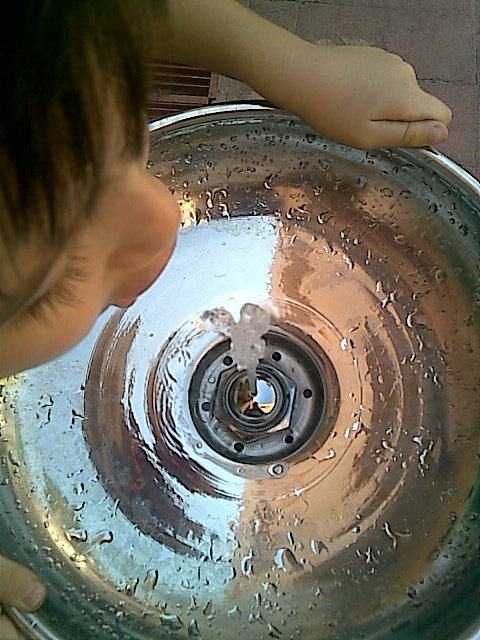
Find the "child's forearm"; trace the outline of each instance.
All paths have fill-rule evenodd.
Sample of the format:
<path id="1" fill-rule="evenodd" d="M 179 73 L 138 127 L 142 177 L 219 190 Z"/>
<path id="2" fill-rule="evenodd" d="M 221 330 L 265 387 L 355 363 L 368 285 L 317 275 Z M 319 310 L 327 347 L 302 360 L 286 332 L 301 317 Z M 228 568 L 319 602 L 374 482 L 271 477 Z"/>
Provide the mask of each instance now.
<path id="1" fill-rule="evenodd" d="M 161 47 L 159 53 L 161 57 L 214 70 L 220 73 L 243 81 L 276 104 L 281 101 L 291 72 L 297 67 L 296 58 L 302 54 L 303 48 L 312 46 L 293 34 L 266 20 L 232 0 L 167 0 L 162 3 L 164 7 L 160 15 L 162 35 L 160 39 Z"/>
<path id="2" fill-rule="evenodd" d="M 204 67 L 244 81 L 275 105 L 297 114 L 327 137 L 358 147 L 391 146 L 418 146 L 440 142 L 448 136 L 446 126 L 451 118 L 451 112 L 444 104 L 419 88 L 413 69 L 397 56 L 372 47 L 334 47 L 316 46 L 269 22 L 232 0 L 162 0 L 158 15 L 158 55 L 162 58 Z"/>

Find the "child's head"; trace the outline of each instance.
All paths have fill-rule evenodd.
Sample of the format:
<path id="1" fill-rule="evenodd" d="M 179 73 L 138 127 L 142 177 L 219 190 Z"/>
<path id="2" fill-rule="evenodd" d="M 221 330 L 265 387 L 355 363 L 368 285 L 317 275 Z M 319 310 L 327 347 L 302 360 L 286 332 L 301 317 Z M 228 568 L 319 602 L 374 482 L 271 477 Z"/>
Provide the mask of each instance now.
<path id="1" fill-rule="evenodd" d="M 2 66 L 0 70 L 2 89 L 0 128 L 0 375 L 12 373 L 54 357 L 72 346 L 85 334 L 99 313 L 110 304 L 126 305 L 153 281 L 166 264 L 173 247 L 178 225 L 178 209 L 166 187 L 144 171 L 147 146 L 145 112 L 147 46 L 149 42 L 147 3 L 109 0 L 34 0 L 16 3 L 4 24 Z"/>

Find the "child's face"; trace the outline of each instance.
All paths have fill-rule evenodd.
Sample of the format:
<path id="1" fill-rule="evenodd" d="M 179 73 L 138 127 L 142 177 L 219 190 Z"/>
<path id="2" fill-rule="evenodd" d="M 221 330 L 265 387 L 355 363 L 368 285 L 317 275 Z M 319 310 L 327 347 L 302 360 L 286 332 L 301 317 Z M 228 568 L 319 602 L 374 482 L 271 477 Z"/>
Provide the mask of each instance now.
<path id="1" fill-rule="evenodd" d="M 127 306 L 152 283 L 164 268 L 174 248 L 179 222 L 179 209 L 167 188 L 156 178 L 146 173 L 143 159 L 124 166 L 103 191 L 91 216 L 83 219 L 60 254 L 55 257 L 42 282 L 19 312 L 0 328 L 0 376 L 17 372 L 58 356 L 78 342 L 87 332 L 99 314 L 109 305 Z M 48 248 L 33 245 L 21 261 L 22 277 L 28 280 L 39 268 L 46 269 L 41 257 L 48 255 Z"/>

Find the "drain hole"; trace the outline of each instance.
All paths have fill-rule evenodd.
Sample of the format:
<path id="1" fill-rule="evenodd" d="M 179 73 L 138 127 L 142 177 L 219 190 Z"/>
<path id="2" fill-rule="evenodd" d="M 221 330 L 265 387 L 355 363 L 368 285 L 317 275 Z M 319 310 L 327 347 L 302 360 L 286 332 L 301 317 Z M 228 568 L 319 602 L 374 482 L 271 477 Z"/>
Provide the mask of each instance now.
<path id="1" fill-rule="evenodd" d="M 293 327 L 276 327 L 265 334 L 266 352 L 256 368 L 257 392 L 252 398 L 247 382 L 246 372 L 238 367 L 228 338 L 215 344 L 202 356 L 193 373 L 188 392 L 190 415 L 202 439 L 220 455 L 236 463 L 257 464 L 274 463 L 302 449 L 312 440 L 311 447 L 317 447 L 327 439 L 338 412 L 339 385 L 332 363 L 318 345 L 305 334 Z"/>

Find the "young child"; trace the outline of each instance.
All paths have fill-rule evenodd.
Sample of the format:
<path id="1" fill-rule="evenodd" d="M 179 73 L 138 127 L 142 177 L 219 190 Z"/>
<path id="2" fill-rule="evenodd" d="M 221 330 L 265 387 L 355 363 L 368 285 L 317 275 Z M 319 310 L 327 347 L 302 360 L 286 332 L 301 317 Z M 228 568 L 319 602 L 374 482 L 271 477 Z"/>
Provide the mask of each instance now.
<path id="1" fill-rule="evenodd" d="M 201 66 L 244 81 L 275 105 L 297 114 L 326 137 L 360 148 L 428 145 L 446 140 L 451 113 L 447 106 L 418 87 L 414 70 L 399 57 L 372 47 L 317 47 L 264 20 L 232 0 L 143 0 L 46 0 L 39 2 L 26 0 L 11 7 L 0 45 L 3 49 L 0 172 L 0 376 L 12 374 L 60 355 L 83 337 L 101 311 L 109 305 L 127 306 L 160 275 L 174 248 L 179 218 L 177 206 L 165 185 L 144 171 L 148 149 L 145 121 L 146 59 L 155 58 Z M 30 571 L 0 556 L 0 601 L 29 611 L 40 605 L 46 592 Z M 0 615 L 0 638 L 18 638 L 8 619 Z"/>

